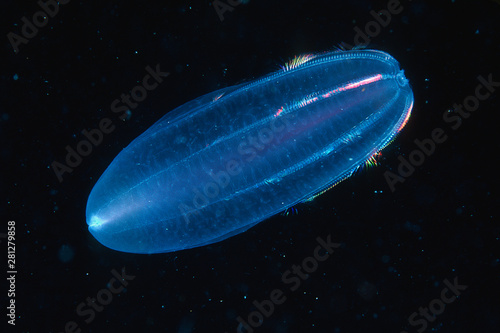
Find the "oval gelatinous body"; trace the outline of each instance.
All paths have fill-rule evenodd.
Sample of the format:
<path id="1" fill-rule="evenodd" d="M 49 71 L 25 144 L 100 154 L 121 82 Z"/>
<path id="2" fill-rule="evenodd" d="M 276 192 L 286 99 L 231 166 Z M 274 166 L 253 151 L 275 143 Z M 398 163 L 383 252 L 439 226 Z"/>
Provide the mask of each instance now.
<path id="1" fill-rule="evenodd" d="M 345 178 L 388 144 L 407 122 L 413 105 L 413 93 L 397 61 L 387 53 L 374 50 L 355 50 L 300 57 L 280 71 L 251 82 L 213 92 L 187 103 L 168 113 L 122 151 L 113 161 L 95 185 L 89 197 L 86 211 L 89 230 L 100 243 L 115 250 L 136 253 L 153 253 L 168 252 L 210 244 L 239 233 L 291 206 L 315 196 Z"/>

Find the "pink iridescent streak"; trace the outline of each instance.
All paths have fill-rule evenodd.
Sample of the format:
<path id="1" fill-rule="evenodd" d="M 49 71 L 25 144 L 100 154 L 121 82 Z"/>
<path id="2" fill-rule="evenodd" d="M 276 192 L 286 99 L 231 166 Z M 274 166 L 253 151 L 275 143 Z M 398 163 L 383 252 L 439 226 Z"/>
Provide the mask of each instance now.
<path id="1" fill-rule="evenodd" d="M 344 87 L 340 87 L 322 95 L 323 98 L 327 98 L 336 93 L 353 89 L 360 87 L 364 85 L 372 83 L 378 81 L 382 79 L 382 74 L 378 74 L 374 76 L 357 82 L 351 83 L 349 84 Z"/>
<path id="2" fill-rule="evenodd" d="M 339 92 L 347 91 L 353 89 L 378 81 L 382 79 L 382 74 L 378 74 L 374 76 L 357 82 L 351 83 L 347 85 L 344 87 L 340 87 L 331 91 L 320 96 L 323 98 L 328 98 L 333 95 Z M 303 101 L 301 104 L 304 106 L 310 104 L 310 103 L 318 101 L 319 99 L 318 97 L 314 97 Z M 284 109 L 282 106 L 274 115 L 274 117 L 278 117 L 283 111 Z"/>
<path id="3" fill-rule="evenodd" d="M 344 87 L 340 87 L 329 92 L 321 95 L 321 99 L 325 99 L 337 93 L 361 87 L 374 82 L 379 81 L 383 78 L 381 74 L 376 75 L 360 81 L 348 84 Z M 296 131 L 294 135 L 301 133 L 315 126 L 329 118 L 335 115 L 335 112 L 331 112 L 329 113 L 325 113 L 319 118 L 314 121 L 309 122 L 308 124 L 303 126 Z M 303 107 L 312 103 L 320 100 L 320 97 L 310 97 L 301 101 L 297 106 Z M 274 117 L 278 117 L 284 110 L 284 107 L 281 107 L 274 115 Z M 285 138 L 293 136 L 292 134 L 288 134 Z M 401 129 L 404 125 L 400 127 Z"/>
<path id="4" fill-rule="evenodd" d="M 404 128 L 408 121 L 410 117 L 412 108 L 413 108 L 413 101 L 407 110 L 405 118 L 399 127 L 396 131 L 398 133 Z"/>
<path id="5" fill-rule="evenodd" d="M 282 107 L 279 109 L 278 110 L 275 114 L 274 117 L 278 117 L 283 111 L 284 107 Z"/>

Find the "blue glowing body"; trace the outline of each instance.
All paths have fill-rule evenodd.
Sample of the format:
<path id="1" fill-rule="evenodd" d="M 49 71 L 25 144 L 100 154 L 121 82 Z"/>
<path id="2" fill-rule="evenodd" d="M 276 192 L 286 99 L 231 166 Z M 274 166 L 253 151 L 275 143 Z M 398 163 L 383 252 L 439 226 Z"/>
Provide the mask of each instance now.
<path id="1" fill-rule="evenodd" d="M 283 70 L 254 81 L 213 92 L 187 103 L 168 113 L 134 141 L 117 156 L 98 181 L 89 196 L 86 213 L 89 230 L 99 242 L 115 250 L 136 253 L 155 253 L 175 251 L 213 243 L 242 232 L 269 217 L 278 213 L 323 191 L 345 178 L 391 141 L 408 119 L 413 103 L 412 91 L 396 60 L 385 53 L 373 49 L 330 53 L 303 57 Z"/>

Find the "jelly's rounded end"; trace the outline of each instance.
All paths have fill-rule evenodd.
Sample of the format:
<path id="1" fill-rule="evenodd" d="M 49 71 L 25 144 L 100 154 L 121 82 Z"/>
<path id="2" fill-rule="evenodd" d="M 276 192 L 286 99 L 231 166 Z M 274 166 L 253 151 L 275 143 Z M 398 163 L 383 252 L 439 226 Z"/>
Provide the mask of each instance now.
<path id="1" fill-rule="evenodd" d="M 400 70 L 396 77 L 396 79 L 398 83 L 401 87 L 405 87 L 409 82 L 407 78 L 406 78 L 404 74 L 404 70 Z"/>

